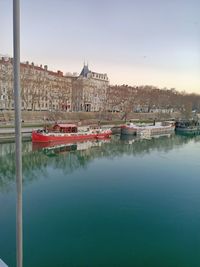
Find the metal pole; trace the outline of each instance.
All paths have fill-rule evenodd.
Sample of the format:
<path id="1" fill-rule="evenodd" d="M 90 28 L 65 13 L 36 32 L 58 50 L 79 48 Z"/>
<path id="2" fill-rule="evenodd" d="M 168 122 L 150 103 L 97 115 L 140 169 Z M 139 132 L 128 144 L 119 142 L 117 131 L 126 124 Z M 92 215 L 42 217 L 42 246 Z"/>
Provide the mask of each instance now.
<path id="1" fill-rule="evenodd" d="M 14 76 L 14 92 L 15 114 L 15 138 L 16 148 L 15 152 L 16 156 L 16 183 L 17 197 L 16 202 L 17 200 L 16 207 L 16 242 L 17 254 L 16 252 L 17 267 L 23 267 L 23 243 L 22 220 L 22 153 L 21 130 L 21 100 L 20 91 L 21 93 L 20 86 L 20 0 L 13 0 L 13 46 L 14 54 L 13 58 L 14 58 L 13 64 Z"/>

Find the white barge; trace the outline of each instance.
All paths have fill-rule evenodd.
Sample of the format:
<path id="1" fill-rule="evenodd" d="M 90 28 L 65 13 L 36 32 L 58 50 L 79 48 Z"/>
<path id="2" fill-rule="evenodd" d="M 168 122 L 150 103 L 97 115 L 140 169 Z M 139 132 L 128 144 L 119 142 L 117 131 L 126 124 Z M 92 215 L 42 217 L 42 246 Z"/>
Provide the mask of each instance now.
<path id="1" fill-rule="evenodd" d="M 145 125 L 147 126 L 142 125 L 142 126 L 131 123 L 124 125 L 121 128 L 121 134 L 130 135 L 150 135 L 148 136 L 159 135 L 168 134 L 174 132 L 175 130 L 175 124 L 171 122 L 165 122 L 161 123 L 153 125 Z"/>

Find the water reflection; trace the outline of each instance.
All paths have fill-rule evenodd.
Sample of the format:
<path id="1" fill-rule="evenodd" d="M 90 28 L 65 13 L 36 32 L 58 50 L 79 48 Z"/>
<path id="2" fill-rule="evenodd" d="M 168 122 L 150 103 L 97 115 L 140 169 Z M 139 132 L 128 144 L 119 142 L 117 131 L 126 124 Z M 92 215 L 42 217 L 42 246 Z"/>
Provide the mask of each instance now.
<path id="1" fill-rule="evenodd" d="M 53 157 L 48 152 L 47 148 L 32 146 L 32 142 L 24 142 L 22 147 L 23 157 L 23 172 L 24 184 L 29 183 L 33 180 L 39 179 L 40 175 L 45 175 L 48 166 L 58 169 L 61 169 L 66 175 L 77 169 L 86 167 L 88 163 L 97 158 L 109 158 L 111 159 L 117 156 L 128 155 L 146 154 L 156 150 L 162 152 L 166 152 L 173 149 L 175 147 L 183 146 L 192 140 L 195 142 L 200 142 L 200 136 L 192 135 L 193 136 L 173 135 L 168 135 L 157 138 L 147 139 L 138 139 L 137 137 L 129 136 L 112 136 L 112 139 L 107 140 L 89 141 L 74 144 L 72 150 L 71 144 L 65 144 L 67 145 L 59 148 Z M 15 171 L 14 153 L 15 147 L 14 143 L 9 143 L 5 144 L 0 144 L 0 191 L 7 191 L 11 189 L 13 184 Z"/>

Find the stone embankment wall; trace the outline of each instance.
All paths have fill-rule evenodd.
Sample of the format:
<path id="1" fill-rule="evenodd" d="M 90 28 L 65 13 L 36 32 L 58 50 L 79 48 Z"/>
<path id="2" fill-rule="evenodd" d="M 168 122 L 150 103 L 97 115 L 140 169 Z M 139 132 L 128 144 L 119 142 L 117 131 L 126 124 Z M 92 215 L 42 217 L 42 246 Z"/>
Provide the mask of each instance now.
<path id="1" fill-rule="evenodd" d="M 59 112 L 37 111 L 22 111 L 22 119 L 24 123 L 40 123 L 56 121 L 61 122 L 78 122 L 81 124 L 93 123 L 100 121 L 108 121 L 113 122 L 122 120 L 124 113 L 98 112 Z M 165 114 L 157 113 L 129 113 L 126 118 L 127 121 L 132 119 L 139 120 L 162 120 L 176 118 L 180 117 L 178 113 Z M 0 111 L 0 124 L 8 124 L 14 122 L 14 111 Z"/>

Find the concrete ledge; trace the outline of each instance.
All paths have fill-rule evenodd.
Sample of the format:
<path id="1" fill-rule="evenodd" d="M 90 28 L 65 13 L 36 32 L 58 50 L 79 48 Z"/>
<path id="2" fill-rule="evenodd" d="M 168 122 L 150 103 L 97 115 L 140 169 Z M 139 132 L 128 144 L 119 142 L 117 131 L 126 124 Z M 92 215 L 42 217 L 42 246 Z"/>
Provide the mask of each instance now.
<path id="1" fill-rule="evenodd" d="M 0 131 L 0 143 L 9 142 L 14 142 L 15 138 L 15 129 L 13 128 L 1 128 Z M 36 130 L 40 128 L 23 128 L 22 131 L 22 139 L 23 141 L 27 140 L 31 140 L 31 136 L 32 130 Z"/>
<path id="2" fill-rule="evenodd" d="M 0 258 L 0 267 L 8 267 L 8 265 L 6 265 Z"/>
<path id="3" fill-rule="evenodd" d="M 106 120 L 110 121 L 115 120 L 121 120 L 124 114 L 124 112 L 109 112 L 105 111 L 99 112 L 71 112 L 55 111 L 49 112 L 51 111 L 22 111 L 22 120 L 26 123 L 34 123 L 36 122 L 41 124 L 48 123 L 51 121 L 70 121 L 74 122 L 92 120 L 96 121 L 101 120 Z M 180 113 L 170 113 L 172 114 L 165 113 L 159 114 L 161 113 L 138 113 L 130 112 L 127 116 L 127 120 L 132 119 L 137 119 L 141 120 L 150 119 L 154 119 L 159 117 L 159 119 L 166 119 L 170 117 L 178 117 L 176 116 Z M 0 122 L 3 124 L 14 121 L 14 111 L 2 111 L 0 115 L 4 117 L 4 121 Z"/>

